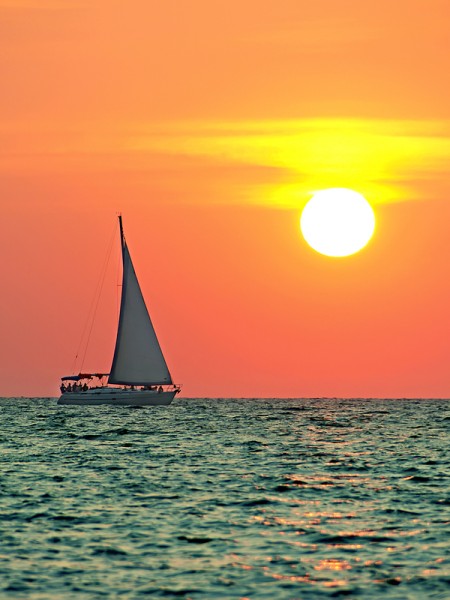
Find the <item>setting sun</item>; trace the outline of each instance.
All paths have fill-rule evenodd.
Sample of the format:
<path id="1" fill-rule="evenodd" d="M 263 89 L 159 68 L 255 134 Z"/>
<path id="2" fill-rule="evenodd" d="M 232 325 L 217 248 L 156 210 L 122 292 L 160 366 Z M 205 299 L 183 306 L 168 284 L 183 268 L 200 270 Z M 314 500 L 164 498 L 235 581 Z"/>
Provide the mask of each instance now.
<path id="1" fill-rule="evenodd" d="M 327 256 L 336 257 L 343 257 L 351 255 L 362 249 L 369 241 L 373 234 L 375 226 L 375 218 L 374 213 L 370 205 L 362 195 L 352 190 L 343 188 L 332 188 L 316 192 L 303 210 L 300 223 L 302 233 L 307 243 L 316 251 Z"/>

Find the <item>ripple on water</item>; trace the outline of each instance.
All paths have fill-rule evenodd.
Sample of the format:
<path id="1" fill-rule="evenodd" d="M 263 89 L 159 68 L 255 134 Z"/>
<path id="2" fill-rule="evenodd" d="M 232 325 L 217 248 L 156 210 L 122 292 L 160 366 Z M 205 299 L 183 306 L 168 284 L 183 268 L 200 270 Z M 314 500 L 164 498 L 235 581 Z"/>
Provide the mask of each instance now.
<path id="1" fill-rule="evenodd" d="M 2 572 L 1 597 L 33 600 L 110 597 L 201 598 L 309 599 L 343 597 L 412 599 L 449 598 L 450 569 L 448 555 L 449 494 L 448 449 L 450 423 L 448 401 L 316 400 L 180 400 L 164 409 L 132 411 L 106 407 L 58 407 L 53 399 L 1 399 L 4 422 L 1 437 L 0 527 Z"/>

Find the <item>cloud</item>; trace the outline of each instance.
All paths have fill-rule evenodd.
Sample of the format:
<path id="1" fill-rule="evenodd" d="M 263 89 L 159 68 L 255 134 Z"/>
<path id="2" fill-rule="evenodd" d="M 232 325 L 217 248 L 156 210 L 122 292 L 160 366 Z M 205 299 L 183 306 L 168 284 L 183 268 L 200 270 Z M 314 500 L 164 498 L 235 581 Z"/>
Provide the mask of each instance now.
<path id="1" fill-rule="evenodd" d="M 450 121 L 377 119 L 323 119 L 254 120 L 232 121 L 198 120 L 147 124 L 139 122 L 98 123 L 92 128 L 90 123 L 69 126 L 55 123 L 23 124 L 19 127 L 14 123 L 0 125 L 3 142 L 0 154 L 0 169 L 4 172 L 62 172 L 67 169 L 85 173 L 98 173 L 100 178 L 110 171 L 131 182 L 135 179 L 149 188 L 158 180 L 160 186 L 179 198 L 198 198 L 197 202 L 227 202 L 257 204 L 297 209 L 304 205 L 314 191 L 330 187 L 348 187 L 363 193 L 373 204 L 447 196 L 450 192 L 446 168 L 450 159 Z"/>
<path id="2" fill-rule="evenodd" d="M 131 137 L 126 144 L 129 150 L 140 153 L 156 151 L 181 155 L 203 157 L 223 163 L 245 164 L 275 169 L 281 174 L 280 180 L 263 194 L 258 190 L 257 197 L 279 205 L 298 206 L 304 203 L 312 191 L 329 187 L 347 187 L 354 188 L 364 193 L 375 203 L 398 201 L 420 197 L 423 192 L 417 185 L 417 181 L 445 182 L 446 166 L 450 157 L 450 122 L 346 119 L 273 120 L 272 121 L 200 123 L 151 131 L 147 134 Z"/>

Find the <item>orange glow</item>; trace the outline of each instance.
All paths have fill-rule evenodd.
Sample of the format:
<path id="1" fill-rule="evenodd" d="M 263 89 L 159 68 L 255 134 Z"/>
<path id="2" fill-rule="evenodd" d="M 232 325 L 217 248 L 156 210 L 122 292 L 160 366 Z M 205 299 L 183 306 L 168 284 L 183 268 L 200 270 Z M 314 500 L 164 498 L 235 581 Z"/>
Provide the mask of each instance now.
<path id="1" fill-rule="evenodd" d="M 43 0 L 0 0 L 0 73 L 4 84 L 0 98 L 0 168 L 2 287 L 1 296 L 0 395 L 57 395 L 59 377 L 71 369 L 117 212 L 122 211 L 135 265 L 163 348 L 176 381 L 182 382 L 185 396 L 318 397 L 449 397 L 450 387 L 448 372 L 450 279 L 448 275 L 450 204 L 450 86 L 447 75 L 449 3 L 435 0 L 425 3 L 412 0 L 347 1 L 345 12 L 339 2 L 295 0 L 282 2 L 196 0 L 175 3 L 132 0 L 125 6 L 115 0 L 69 1 Z M 338 262 L 312 252 L 302 238 L 298 226 L 301 210 L 314 190 L 344 186 L 362 192 L 376 212 L 377 229 L 365 251 Z M 117 314 L 115 273 L 106 285 L 111 294 L 100 313 L 86 369 L 109 370 Z M 288 484 L 323 487 L 340 483 L 321 479 Z M 370 484 L 355 478 L 355 485 Z"/>

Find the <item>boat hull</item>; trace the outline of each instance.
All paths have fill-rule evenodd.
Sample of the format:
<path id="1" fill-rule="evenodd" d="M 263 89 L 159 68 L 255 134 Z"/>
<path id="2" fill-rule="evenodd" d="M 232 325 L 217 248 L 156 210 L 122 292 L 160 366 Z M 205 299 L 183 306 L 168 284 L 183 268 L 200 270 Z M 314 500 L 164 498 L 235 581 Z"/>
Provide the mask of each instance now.
<path id="1" fill-rule="evenodd" d="M 79 406 L 92 405 L 138 406 L 138 407 L 170 405 L 177 391 L 165 391 L 159 392 L 152 390 L 127 390 L 111 388 L 100 388 L 98 389 L 90 389 L 85 391 L 69 392 L 63 393 L 58 400 L 58 405 L 77 405 Z"/>

